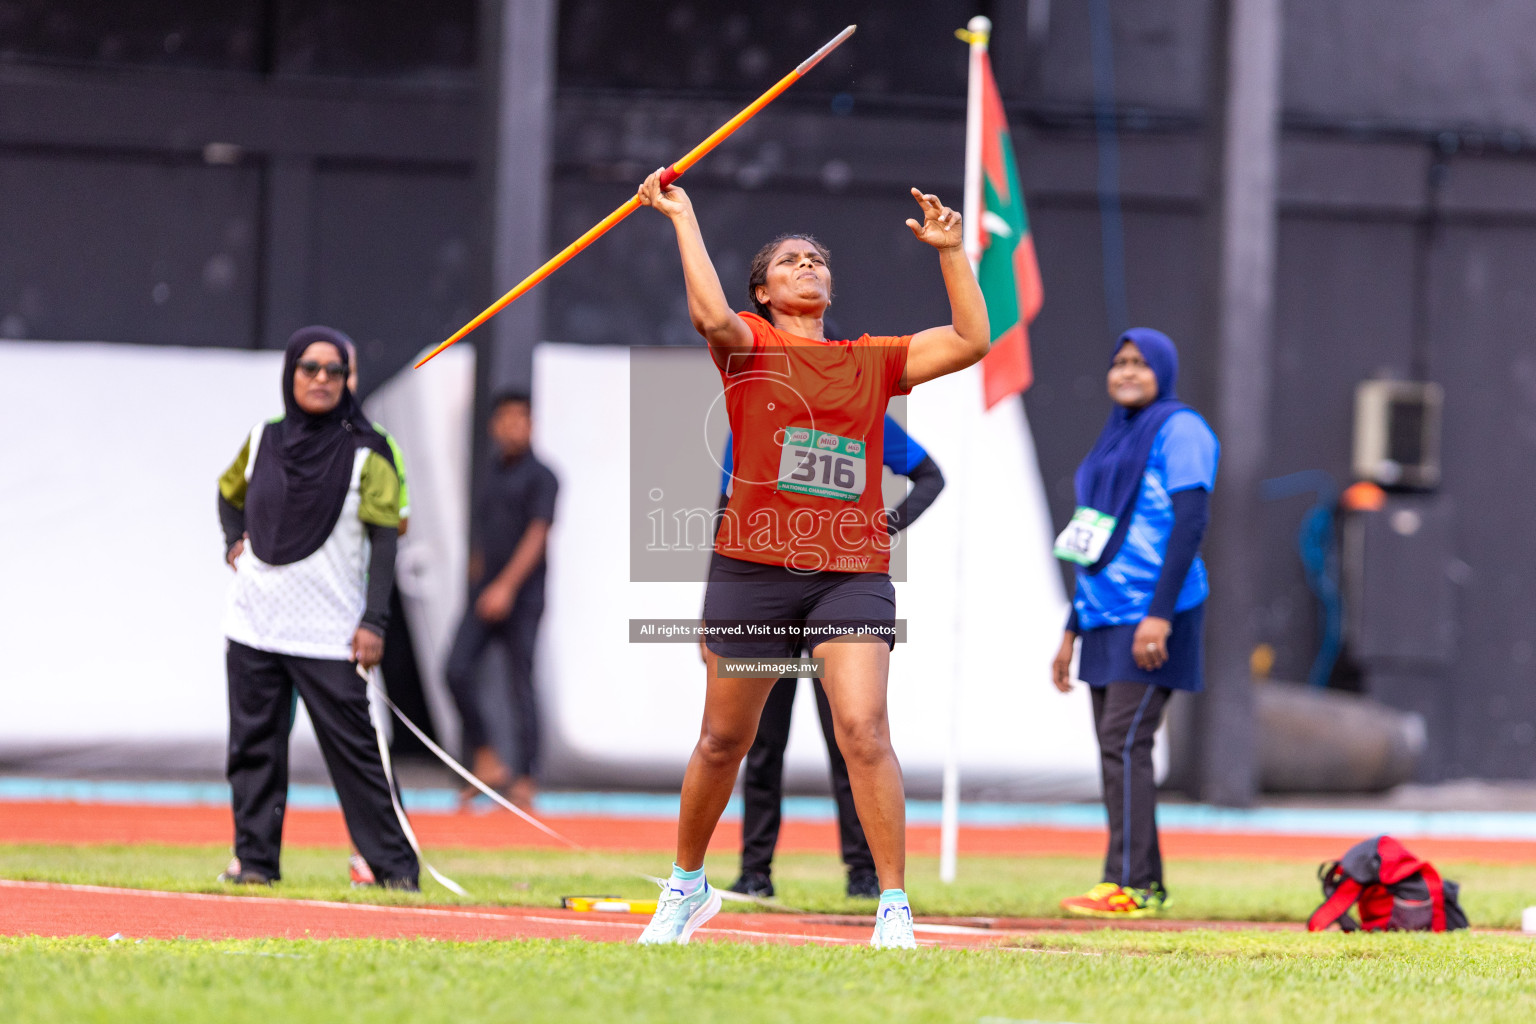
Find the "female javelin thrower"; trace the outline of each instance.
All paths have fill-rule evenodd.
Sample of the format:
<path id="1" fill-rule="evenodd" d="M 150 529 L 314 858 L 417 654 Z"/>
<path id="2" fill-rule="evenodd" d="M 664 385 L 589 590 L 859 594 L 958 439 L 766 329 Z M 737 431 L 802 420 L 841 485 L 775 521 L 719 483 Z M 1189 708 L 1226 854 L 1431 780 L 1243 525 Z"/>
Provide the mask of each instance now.
<path id="1" fill-rule="evenodd" d="M 687 943 L 695 930 L 719 910 L 720 897 L 702 875 L 706 848 L 756 733 L 761 709 L 780 672 L 758 678 L 720 677 L 720 658 L 793 658 L 803 638 L 823 667 L 838 745 L 846 757 L 857 811 L 871 848 L 882 893 L 871 945 L 909 949 L 915 945 L 904 881 L 904 796 L 900 767 L 890 742 L 886 694 L 895 612 L 878 461 L 866 472 L 867 454 L 882 452 L 885 411 L 890 397 L 981 360 L 991 338 L 984 299 L 961 246 L 961 217 L 933 196 L 912 189 L 923 219 L 905 221 L 917 239 L 937 249 L 953 323 L 907 336 L 826 340 L 822 322 L 833 292 L 827 251 L 809 235 L 790 235 L 771 242 L 752 260 L 748 292 L 756 313 L 733 312 L 708 254 L 690 200 L 681 188 L 662 186 L 657 171 L 639 189 L 638 198 L 670 219 L 677 234 L 692 324 L 706 340 L 722 380 L 735 447 L 734 484 L 712 558 L 704 610 L 708 647 L 705 703 L 700 734 L 683 781 L 675 867 L 640 943 Z M 789 623 L 805 633 L 762 638 L 750 626 Z"/>

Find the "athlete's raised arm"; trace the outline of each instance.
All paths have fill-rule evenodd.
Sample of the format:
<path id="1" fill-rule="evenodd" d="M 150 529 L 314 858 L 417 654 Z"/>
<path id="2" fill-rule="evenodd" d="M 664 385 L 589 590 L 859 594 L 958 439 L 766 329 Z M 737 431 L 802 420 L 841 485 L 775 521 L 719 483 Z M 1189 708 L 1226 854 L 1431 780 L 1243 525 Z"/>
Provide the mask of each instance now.
<path id="1" fill-rule="evenodd" d="M 911 339 L 902 385 L 908 388 L 972 365 L 985 356 L 990 344 L 990 326 L 984 298 L 962 246 L 961 218 L 959 213 L 943 205 L 935 195 L 910 190 L 923 211 L 923 223 L 910 219 L 905 222 L 917 238 L 938 250 L 943 277 L 951 308 L 952 324 L 917 332 Z"/>
<path id="2" fill-rule="evenodd" d="M 704 243 L 690 200 L 683 190 L 674 185 L 662 189 L 659 170 L 652 173 L 639 188 L 637 195 L 641 203 L 654 208 L 669 218 L 675 229 L 684 272 L 690 317 L 694 327 L 707 341 L 717 364 L 724 366 L 728 357 L 736 352 L 750 352 L 753 346 L 752 330 L 733 310 L 726 297 Z"/>

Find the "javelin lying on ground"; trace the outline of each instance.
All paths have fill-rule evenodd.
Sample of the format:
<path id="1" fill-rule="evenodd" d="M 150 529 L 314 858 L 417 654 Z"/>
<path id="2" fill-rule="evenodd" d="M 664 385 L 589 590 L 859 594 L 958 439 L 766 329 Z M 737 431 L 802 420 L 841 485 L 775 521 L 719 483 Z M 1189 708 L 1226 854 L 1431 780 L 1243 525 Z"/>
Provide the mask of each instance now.
<path id="1" fill-rule="evenodd" d="M 640 207 L 638 198 L 632 197 L 622 205 L 552 258 L 415 364 L 417 368 L 471 332 L 544 279 L 620 221 Z M 748 106 L 728 121 L 687 154 L 664 171 L 661 181 L 663 187 L 667 186 L 793 84 L 854 32 L 856 27 L 851 24 L 818 50 Z"/>

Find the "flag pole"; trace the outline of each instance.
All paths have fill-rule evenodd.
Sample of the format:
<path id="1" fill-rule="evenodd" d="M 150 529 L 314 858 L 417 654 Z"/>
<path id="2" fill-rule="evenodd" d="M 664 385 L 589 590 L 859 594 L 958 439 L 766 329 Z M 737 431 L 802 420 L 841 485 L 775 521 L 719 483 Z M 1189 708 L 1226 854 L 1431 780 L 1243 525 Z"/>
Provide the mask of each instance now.
<path id="1" fill-rule="evenodd" d="M 982 161 L 983 84 L 981 63 L 988 51 L 991 23 L 986 17 L 979 16 L 970 20 L 967 29 L 956 32 L 970 46 L 968 80 L 966 145 L 965 152 L 963 205 L 963 246 L 974 272 L 978 271 L 982 250 L 981 236 L 984 205 Z"/>
<path id="2" fill-rule="evenodd" d="M 955 564 L 956 580 L 956 662 L 951 678 L 950 728 L 942 776 L 940 878 L 943 883 L 953 883 L 957 876 L 961 730 L 965 654 L 964 577 L 965 516 L 967 503 L 957 500 L 962 523 L 958 532 Z M 967 27 L 955 34 L 970 46 L 962 230 L 963 246 L 975 272 L 981 256 L 981 216 L 985 205 L 982 190 L 982 62 L 986 56 L 991 28 L 990 19 L 980 16 L 971 19 Z M 960 456 L 965 465 L 956 482 L 961 488 L 970 474 L 971 453 L 969 431 Z"/>

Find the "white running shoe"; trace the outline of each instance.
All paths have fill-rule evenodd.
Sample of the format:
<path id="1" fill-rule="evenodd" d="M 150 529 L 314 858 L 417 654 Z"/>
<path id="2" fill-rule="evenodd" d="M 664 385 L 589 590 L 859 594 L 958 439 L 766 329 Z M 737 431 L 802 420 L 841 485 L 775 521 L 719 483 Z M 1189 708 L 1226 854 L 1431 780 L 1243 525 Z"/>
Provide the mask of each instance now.
<path id="1" fill-rule="evenodd" d="M 870 945 L 875 948 L 906 949 L 916 949 L 910 905 L 904 904 L 889 904 L 879 908 Z"/>
<path id="2" fill-rule="evenodd" d="M 652 919 L 638 940 L 638 944 L 687 944 L 695 931 L 721 910 L 722 900 L 717 891 L 705 881 L 693 894 L 688 895 L 666 883 L 662 883 L 663 892 Z"/>

